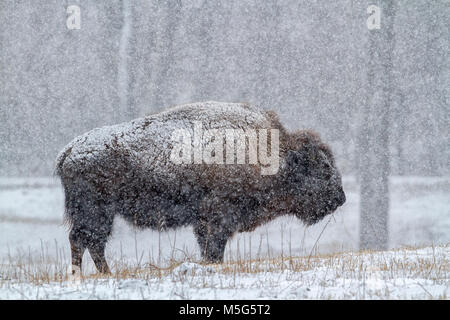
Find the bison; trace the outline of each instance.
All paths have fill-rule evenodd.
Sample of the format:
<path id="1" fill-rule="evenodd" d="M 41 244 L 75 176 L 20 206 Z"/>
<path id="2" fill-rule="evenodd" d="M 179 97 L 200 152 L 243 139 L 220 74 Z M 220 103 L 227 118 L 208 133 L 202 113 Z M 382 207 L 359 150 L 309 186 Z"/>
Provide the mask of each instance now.
<path id="1" fill-rule="evenodd" d="M 60 177 L 65 197 L 65 220 L 68 224 L 73 273 L 80 269 L 84 251 L 88 249 L 98 271 L 104 273 L 110 272 L 105 256 L 105 247 L 111 232 L 115 216 L 120 216 L 138 228 L 151 228 L 159 231 L 192 225 L 203 259 L 207 262 L 222 262 L 227 241 L 237 232 L 247 232 L 282 215 L 293 215 L 308 225 L 314 224 L 335 210 L 345 202 L 340 173 L 337 169 L 330 148 L 322 142 L 317 134 L 309 131 L 288 132 L 283 126 L 275 112 L 263 110 L 244 103 L 201 102 L 174 107 L 163 112 L 143 117 L 126 123 L 94 129 L 76 138 L 61 151 L 56 160 L 56 174 Z M 212 163 L 171 161 L 171 152 L 181 142 L 173 137 L 174 130 L 182 130 L 193 135 L 198 122 L 204 129 L 219 130 L 234 129 L 244 131 L 264 129 L 277 130 L 278 136 L 264 137 L 270 147 L 278 142 L 278 164 L 271 174 L 263 174 L 263 164 L 248 161 L 232 164 L 228 161 Z M 201 147 L 206 147 L 211 141 L 197 137 Z M 210 155 L 222 157 L 218 150 L 209 149 Z M 246 137 L 245 151 L 250 150 L 250 138 Z M 257 141 L 262 141 L 263 136 L 259 133 Z M 192 159 L 190 155 L 185 155 L 185 159 Z M 231 143 L 224 139 L 220 143 Z"/>

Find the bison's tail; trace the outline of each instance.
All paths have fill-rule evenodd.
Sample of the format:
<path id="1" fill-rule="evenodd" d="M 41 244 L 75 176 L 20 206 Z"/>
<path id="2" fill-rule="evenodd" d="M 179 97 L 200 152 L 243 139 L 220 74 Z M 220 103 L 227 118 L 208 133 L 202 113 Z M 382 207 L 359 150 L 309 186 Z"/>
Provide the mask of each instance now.
<path id="1" fill-rule="evenodd" d="M 63 223 L 70 231 L 78 219 L 79 221 L 80 214 L 83 214 L 85 208 L 83 198 L 86 197 L 86 191 L 87 187 L 83 180 L 79 178 L 68 175 L 61 175 L 61 182 L 63 187 L 64 193 L 64 208 L 65 206 Z"/>
<path id="2" fill-rule="evenodd" d="M 63 224 L 70 230 L 71 230 L 73 225 L 74 209 L 73 204 L 74 204 L 74 200 L 71 196 L 68 186 L 64 185 L 64 182 L 63 184 L 65 201 L 65 205 L 64 214 Z"/>
<path id="3" fill-rule="evenodd" d="M 62 186 L 64 190 L 64 200 L 65 204 L 64 217 L 64 225 L 71 229 L 73 224 L 73 219 L 74 209 L 76 205 L 76 198 L 71 189 L 73 186 L 73 184 L 69 177 L 65 174 L 63 169 L 64 163 L 66 159 L 70 154 L 72 150 L 72 147 L 67 147 L 61 151 L 57 157 L 54 171 L 54 175 L 59 177 L 61 181 Z"/>

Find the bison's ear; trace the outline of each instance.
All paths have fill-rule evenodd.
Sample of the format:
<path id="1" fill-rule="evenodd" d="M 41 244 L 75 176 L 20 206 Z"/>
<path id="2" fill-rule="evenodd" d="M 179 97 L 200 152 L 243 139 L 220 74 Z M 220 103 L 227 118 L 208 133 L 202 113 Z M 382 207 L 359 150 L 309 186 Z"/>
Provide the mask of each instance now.
<path id="1" fill-rule="evenodd" d="M 307 157 L 304 152 L 295 151 L 289 150 L 286 157 L 286 162 L 288 166 L 293 173 L 299 174 L 306 175 L 308 171 L 308 164 Z"/>

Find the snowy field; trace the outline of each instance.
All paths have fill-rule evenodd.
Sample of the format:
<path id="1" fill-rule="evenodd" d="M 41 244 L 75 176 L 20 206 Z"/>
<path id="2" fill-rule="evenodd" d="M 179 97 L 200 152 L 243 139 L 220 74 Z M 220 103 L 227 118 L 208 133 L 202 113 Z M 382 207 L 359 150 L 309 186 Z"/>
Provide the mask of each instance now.
<path id="1" fill-rule="evenodd" d="M 349 253 L 300 258 L 263 260 L 251 262 L 238 262 L 204 266 L 195 263 L 185 262 L 170 268 L 157 270 L 150 268 L 126 274 L 120 274 L 107 278 L 93 276 L 71 281 L 63 279 L 41 283 L 38 281 L 0 280 L 0 298 L 5 299 L 196 299 L 448 299 L 449 291 L 449 266 L 450 246 L 438 246 L 419 249 L 406 249 L 369 253 Z"/>
<path id="2" fill-rule="evenodd" d="M 252 232 L 236 235 L 228 245 L 225 254 L 226 263 L 222 266 L 199 266 L 199 249 L 190 228 L 161 233 L 135 230 L 119 219 L 115 222 L 112 238 L 107 246 L 107 258 L 115 275 L 109 279 L 98 278 L 88 254 L 84 256 L 83 269 L 87 278 L 78 283 L 66 282 L 70 255 L 66 227 L 62 224 L 63 210 L 63 194 L 58 181 L 52 178 L 36 178 L 30 179 L 0 178 L 0 299 L 45 298 L 67 299 L 92 298 L 125 299 L 129 298 L 168 299 L 176 298 L 203 299 L 215 298 L 234 299 L 282 298 L 293 299 L 313 298 L 386 299 L 392 298 L 447 299 L 450 274 L 449 260 L 450 254 L 450 177 L 431 178 L 419 177 L 393 177 L 390 184 L 391 196 L 390 223 L 390 248 L 394 250 L 382 253 L 357 254 L 358 246 L 358 187 L 353 177 L 346 177 L 343 182 L 348 201 L 336 213 L 315 226 L 307 228 L 294 218 L 280 218 Z M 406 246 L 424 249 L 398 249 Z"/>

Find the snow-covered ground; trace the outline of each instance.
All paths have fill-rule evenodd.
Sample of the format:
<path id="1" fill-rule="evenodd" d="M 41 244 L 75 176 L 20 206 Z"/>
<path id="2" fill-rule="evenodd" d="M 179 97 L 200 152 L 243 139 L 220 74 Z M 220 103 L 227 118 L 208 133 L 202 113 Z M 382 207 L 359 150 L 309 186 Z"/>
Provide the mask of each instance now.
<path id="1" fill-rule="evenodd" d="M 58 181 L 52 178 L 1 178 L 0 183 L 0 298 L 28 297 L 49 298 L 126 298 L 130 297 L 139 298 L 265 298 L 376 298 L 379 292 L 382 298 L 410 298 L 445 297 L 449 278 L 449 247 L 442 247 L 436 251 L 440 257 L 441 278 L 421 277 L 408 274 L 389 275 L 389 271 L 378 271 L 366 263 L 367 270 L 361 271 L 358 266 L 352 275 L 335 276 L 339 265 L 326 267 L 318 266 L 303 271 L 281 270 L 270 272 L 239 273 L 238 277 L 216 272 L 202 277 L 200 282 L 173 281 L 173 274 L 143 279 L 89 279 L 84 281 L 75 289 L 68 283 L 51 284 L 49 280 L 58 278 L 54 274 L 65 274 L 70 258 L 66 227 L 62 224 L 63 210 L 63 194 Z M 236 235 L 227 246 L 225 256 L 228 263 L 253 259 L 278 259 L 282 257 L 296 257 L 358 250 L 358 185 L 352 177 L 345 177 L 344 183 L 347 199 L 346 204 L 331 217 L 314 226 L 307 228 L 294 218 L 286 217 L 280 218 L 252 232 Z M 450 177 L 392 177 L 390 185 L 391 194 L 390 225 L 390 248 L 400 248 L 404 246 L 418 247 L 450 244 Z M 107 246 L 107 257 L 113 271 L 120 271 L 126 266 L 141 268 L 148 266 L 168 267 L 183 261 L 199 262 L 199 251 L 191 227 L 162 233 L 149 230 L 137 231 L 118 218 L 114 225 L 113 236 Z M 433 259 L 429 248 L 421 251 L 398 251 L 387 252 L 380 257 L 394 257 L 397 263 L 403 263 L 401 259 Z M 87 253 L 84 257 L 84 274 L 90 274 L 95 272 L 91 259 Z M 33 273 L 41 274 L 35 282 L 29 280 Z M 43 274 L 49 275 L 47 283 L 35 284 L 42 282 Z"/>
<path id="2" fill-rule="evenodd" d="M 439 246 L 419 249 L 405 249 L 381 252 L 351 253 L 330 255 L 321 257 L 267 260 L 249 263 L 228 263 L 224 265 L 204 266 L 196 263 L 186 262 L 157 274 L 149 269 L 148 274 L 143 271 L 139 274 L 130 274 L 126 276 L 114 276 L 110 278 L 92 277 L 71 281 L 53 281 L 41 283 L 0 279 L 0 299 L 7 299 L 448 299 L 449 289 L 449 268 L 450 246 Z"/>

